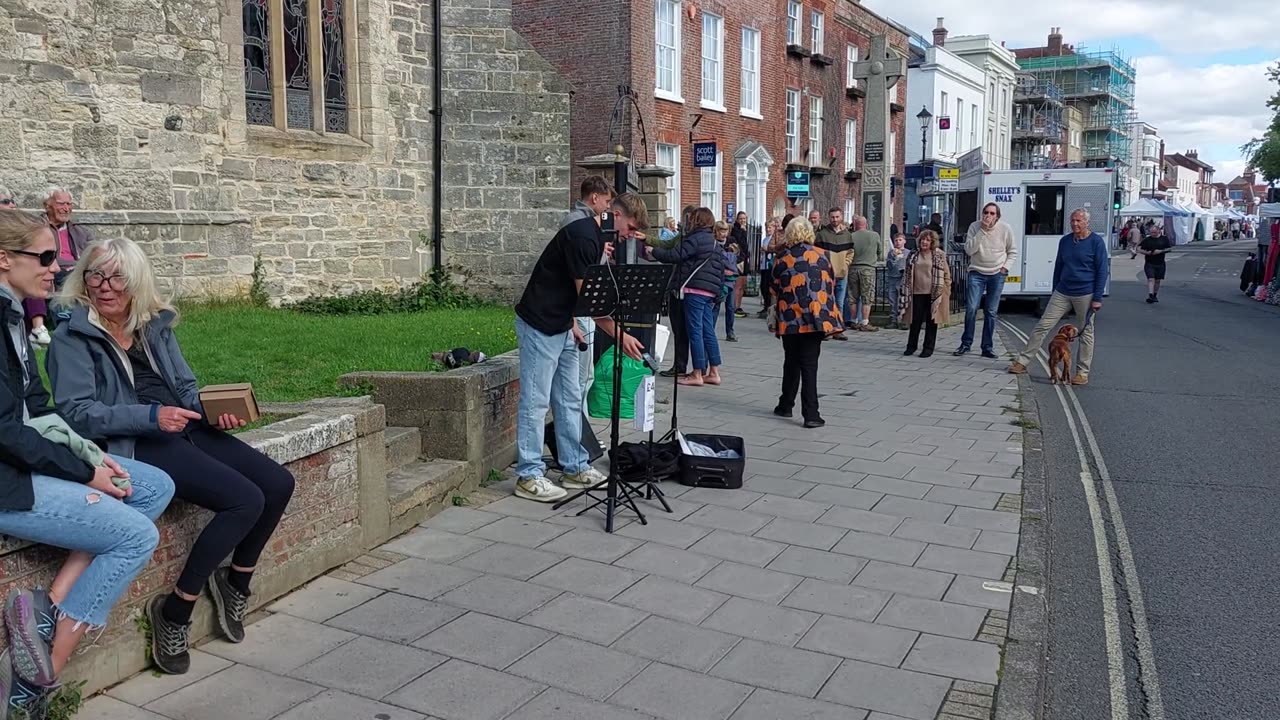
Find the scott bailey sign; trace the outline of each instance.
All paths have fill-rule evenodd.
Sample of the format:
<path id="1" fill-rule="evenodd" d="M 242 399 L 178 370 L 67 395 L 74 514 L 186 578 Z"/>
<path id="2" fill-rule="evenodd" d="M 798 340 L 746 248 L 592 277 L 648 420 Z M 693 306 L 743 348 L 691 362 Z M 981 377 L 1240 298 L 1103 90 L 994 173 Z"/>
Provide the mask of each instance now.
<path id="1" fill-rule="evenodd" d="M 717 164 L 717 144 L 713 141 L 708 142 L 695 142 L 693 145 L 693 166 L 698 168 L 709 167 L 714 168 Z"/>

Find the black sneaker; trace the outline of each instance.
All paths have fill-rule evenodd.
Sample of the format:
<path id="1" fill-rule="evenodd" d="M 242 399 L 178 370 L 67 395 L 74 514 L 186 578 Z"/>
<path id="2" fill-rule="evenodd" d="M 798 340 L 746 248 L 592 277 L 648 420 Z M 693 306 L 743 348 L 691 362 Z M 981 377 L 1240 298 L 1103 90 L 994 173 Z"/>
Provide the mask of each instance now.
<path id="1" fill-rule="evenodd" d="M 1155 303 L 1159 303 L 1158 295 L 1152 295 L 1152 302 Z"/>
<path id="2" fill-rule="evenodd" d="M 967 354 L 970 352 L 970 348 L 962 346 L 955 351 L 954 350 L 953 356 L 959 357 Z"/>
<path id="3" fill-rule="evenodd" d="M 45 717 L 49 689 L 35 685 L 24 680 L 13 669 L 10 650 L 6 648 L 0 651 L 0 718 L 9 718 L 16 720 L 20 718 L 33 720 Z"/>
<path id="4" fill-rule="evenodd" d="M 731 334 L 726 336 L 726 342 L 738 342 L 736 335 Z"/>
<path id="5" fill-rule="evenodd" d="M 793 410 L 785 410 L 781 408 L 776 408 L 773 410 L 773 414 L 779 417 L 786 418 L 793 418 Z"/>
<path id="6" fill-rule="evenodd" d="M 228 568 L 223 567 L 215 571 L 208 580 L 208 588 L 214 602 L 219 625 L 226 638 L 233 643 L 241 643 L 244 638 L 244 627 L 243 622 L 249 597 L 230 585 L 227 579 Z"/>
<path id="7" fill-rule="evenodd" d="M 1155 297 L 1154 295 L 1149 294 L 1147 298 L 1146 299 L 1146 303 L 1148 304 L 1152 304 L 1156 302 Z"/>
<path id="8" fill-rule="evenodd" d="M 998 359 L 999 356 L 990 350 L 983 350 L 981 353 L 981 357 L 989 359 Z"/>
<path id="9" fill-rule="evenodd" d="M 171 622 L 164 617 L 162 611 L 167 595 L 163 594 L 153 597 L 147 606 L 146 612 L 151 628 L 151 659 L 158 669 L 165 673 L 177 675 L 186 673 L 190 668 L 189 639 L 190 623 L 183 624 Z"/>
<path id="10" fill-rule="evenodd" d="M 663 377 L 672 378 L 677 378 L 682 376 L 686 374 L 684 371 L 680 371 L 674 368 L 666 370 L 660 372 L 659 375 Z"/>
<path id="11" fill-rule="evenodd" d="M 824 419 L 818 418 L 817 419 L 807 420 L 803 422 L 803 427 L 807 429 L 814 429 L 824 427 L 826 423 Z"/>

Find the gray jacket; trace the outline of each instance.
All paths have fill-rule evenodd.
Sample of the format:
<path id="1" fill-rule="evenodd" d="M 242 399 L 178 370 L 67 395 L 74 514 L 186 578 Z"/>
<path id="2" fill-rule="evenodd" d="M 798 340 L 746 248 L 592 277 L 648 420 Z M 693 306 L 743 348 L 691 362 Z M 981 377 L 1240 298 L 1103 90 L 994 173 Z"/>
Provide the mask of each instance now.
<path id="1" fill-rule="evenodd" d="M 141 403 L 136 394 L 129 362 L 114 340 L 90 318 L 88 307 L 78 306 L 72 310 L 71 319 L 57 327 L 45 361 L 57 411 L 77 433 L 88 439 L 106 442 L 110 454 L 133 458 L 135 437 L 160 433 L 157 405 Z M 145 349 L 157 374 L 166 382 L 185 408 L 203 414 L 198 395 L 197 381 L 181 352 L 171 326 L 176 316 L 170 311 L 163 311 L 144 328 Z"/>

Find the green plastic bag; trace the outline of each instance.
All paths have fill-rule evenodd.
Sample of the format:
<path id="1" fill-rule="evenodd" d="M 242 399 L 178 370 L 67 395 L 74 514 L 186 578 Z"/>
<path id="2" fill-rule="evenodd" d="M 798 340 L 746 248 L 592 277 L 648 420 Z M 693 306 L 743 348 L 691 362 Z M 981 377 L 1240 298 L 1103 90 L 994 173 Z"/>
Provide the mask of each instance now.
<path id="1" fill-rule="evenodd" d="M 587 405 L 589 415 L 594 418 L 611 418 L 614 371 L 614 348 L 610 347 L 602 355 L 596 364 L 592 384 L 588 392 Z M 634 399 L 635 393 L 643 377 L 649 374 L 643 363 L 624 356 L 623 361 L 622 394 L 620 401 L 620 419 L 634 419 Z"/>

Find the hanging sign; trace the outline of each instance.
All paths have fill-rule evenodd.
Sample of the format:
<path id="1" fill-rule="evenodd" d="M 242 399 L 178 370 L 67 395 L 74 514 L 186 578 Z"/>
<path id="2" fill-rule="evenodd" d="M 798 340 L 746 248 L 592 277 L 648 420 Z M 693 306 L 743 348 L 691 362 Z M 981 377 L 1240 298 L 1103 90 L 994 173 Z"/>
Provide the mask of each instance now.
<path id="1" fill-rule="evenodd" d="M 708 142 L 697 142 L 693 144 L 693 166 L 697 168 L 707 167 L 712 168 L 716 167 L 717 151 L 717 144 L 713 141 Z"/>

